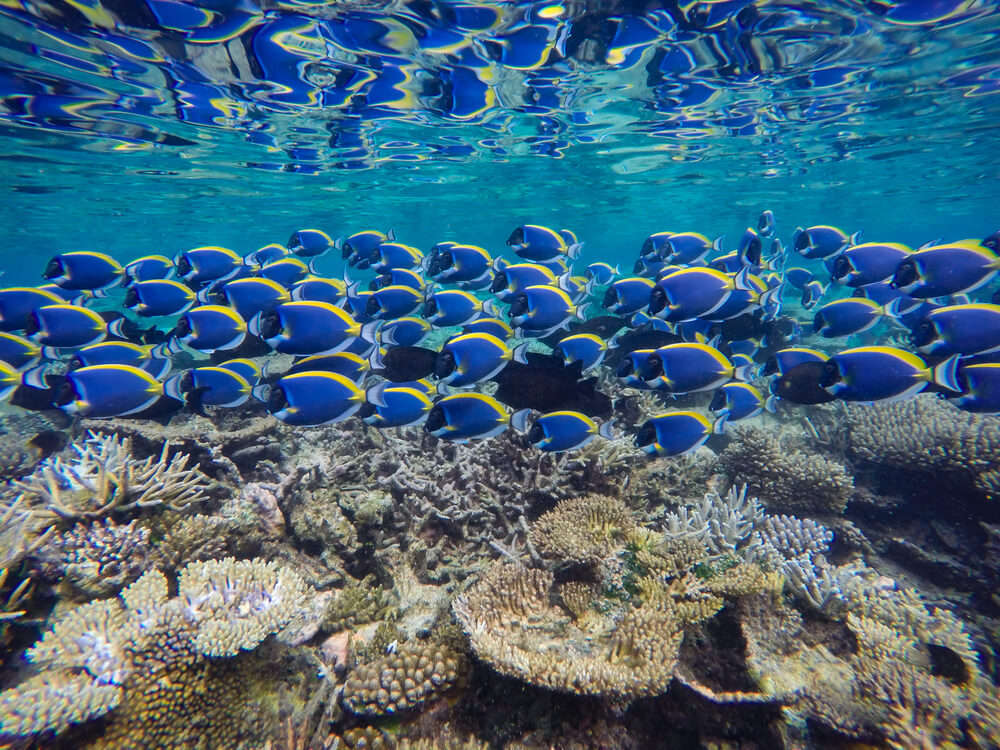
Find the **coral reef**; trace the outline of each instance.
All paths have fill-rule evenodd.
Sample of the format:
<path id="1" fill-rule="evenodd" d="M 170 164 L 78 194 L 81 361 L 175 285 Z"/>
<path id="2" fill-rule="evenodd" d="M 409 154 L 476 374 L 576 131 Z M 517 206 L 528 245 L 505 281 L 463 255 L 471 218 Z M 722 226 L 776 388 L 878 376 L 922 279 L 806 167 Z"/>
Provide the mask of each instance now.
<path id="1" fill-rule="evenodd" d="M 190 564 L 180 571 L 177 596 L 169 597 L 167 577 L 153 569 L 114 598 L 82 604 L 58 619 L 26 655 L 40 673 L 0 694 L 0 732 L 11 736 L 64 730 L 71 724 L 117 709 L 98 747 L 203 747 L 232 746 L 229 741 L 241 733 L 238 723 L 215 725 L 211 705 L 219 696 L 206 695 L 213 673 L 226 673 L 231 669 L 212 657 L 232 656 L 255 647 L 268 636 L 290 628 L 305 609 L 309 589 L 297 574 L 269 562 L 224 560 Z M 229 685 L 227 697 L 237 702 L 242 692 L 237 681 Z"/>
<path id="2" fill-rule="evenodd" d="M 734 430 L 734 438 L 719 455 L 719 463 L 731 480 L 746 483 L 769 511 L 783 511 L 805 514 L 841 514 L 846 507 L 854 488 L 854 478 L 843 465 L 818 453 L 785 446 L 771 433 L 755 427 L 742 427 Z"/>
<path id="3" fill-rule="evenodd" d="M 621 546 L 636 524 L 625 504 L 620 499 L 599 495 L 588 495 L 562 501 L 551 511 L 542 515 L 531 527 L 528 539 L 543 558 L 561 560 L 572 563 L 587 564 L 597 564 Z"/>
<path id="4" fill-rule="evenodd" d="M 1000 423 L 995 417 L 977 415 L 962 411 L 932 395 L 921 395 L 906 401 L 868 405 L 849 405 L 845 412 L 850 451 L 859 458 L 876 463 L 912 470 L 947 474 L 964 480 L 989 497 L 1000 495 Z"/>

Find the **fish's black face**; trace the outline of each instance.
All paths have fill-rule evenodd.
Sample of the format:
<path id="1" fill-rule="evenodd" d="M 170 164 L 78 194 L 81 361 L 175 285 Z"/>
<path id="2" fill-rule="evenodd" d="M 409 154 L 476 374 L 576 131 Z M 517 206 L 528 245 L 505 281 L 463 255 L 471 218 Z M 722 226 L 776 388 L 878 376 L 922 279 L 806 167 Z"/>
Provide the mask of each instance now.
<path id="1" fill-rule="evenodd" d="M 440 270 L 445 270 L 451 268 L 454 264 L 454 256 L 450 251 L 444 250 L 439 255 Z"/>
<path id="2" fill-rule="evenodd" d="M 432 433 L 446 426 L 447 424 L 444 411 L 440 405 L 435 405 L 430 411 L 424 426 L 425 431 Z"/>
<path id="3" fill-rule="evenodd" d="M 645 366 L 645 370 L 643 376 L 646 381 L 649 381 L 664 375 L 664 368 L 662 359 L 659 355 L 653 354 L 648 359 Z"/>
<path id="4" fill-rule="evenodd" d="M 124 306 L 127 308 L 133 308 L 139 304 L 139 298 L 138 293 L 134 287 L 129 287 L 126 291 L 124 301 Z"/>
<path id="5" fill-rule="evenodd" d="M 835 384 L 841 380 L 841 375 L 838 365 L 832 360 L 825 362 L 817 385 L 823 388 L 827 388 Z"/>
<path id="6" fill-rule="evenodd" d="M 438 306 L 434 298 L 428 298 L 423 305 L 422 313 L 425 318 L 430 318 L 438 313 Z"/>
<path id="7" fill-rule="evenodd" d="M 544 430 L 540 424 L 536 422 L 530 429 L 527 435 L 528 441 L 534 445 L 542 442 L 545 438 Z"/>
<path id="8" fill-rule="evenodd" d="M 634 370 L 634 366 L 631 358 L 627 357 L 621 361 L 616 371 L 616 376 L 619 378 L 625 378 L 633 374 Z"/>
<path id="9" fill-rule="evenodd" d="M 57 278 L 63 274 L 63 265 L 61 260 L 57 258 L 52 258 L 49 262 L 44 273 L 44 278 L 48 279 Z"/>
<path id="10" fill-rule="evenodd" d="M 508 287 L 508 280 L 505 274 L 498 271 L 495 275 L 490 287 L 490 293 L 498 293 Z"/>
<path id="11" fill-rule="evenodd" d="M 718 411 L 722 409 L 726 406 L 726 397 L 724 391 L 720 389 L 716 391 L 709 406 L 709 411 Z"/>
<path id="12" fill-rule="evenodd" d="M 656 431 L 655 426 L 652 421 L 646 421 L 636 434 L 634 439 L 637 447 L 641 448 L 656 443 Z"/>
<path id="13" fill-rule="evenodd" d="M 644 260 L 640 258 L 636 260 L 635 264 L 633 266 L 633 273 L 640 275 L 645 274 L 646 270 L 646 264 Z"/>
<path id="14" fill-rule="evenodd" d="M 762 243 L 759 237 L 755 237 L 750 240 L 745 253 L 745 257 L 748 262 L 753 265 L 759 265 L 762 254 Z"/>
<path id="15" fill-rule="evenodd" d="M 778 361 L 776 357 L 772 356 L 765 363 L 760 373 L 761 378 L 773 375 L 778 372 Z"/>
<path id="16" fill-rule="evenodd" d="M 604 308 L 609 309 L 613 306 L 618 303 L 618 297 L 615 288 L 611 287 L 606 290 L 602 303 Z"/>
<path id="17" fill-rule="evenodd" d="M 299 232 L 297 231 L 292 234 L 286 245 L 287 249 L 293 252 L 298 249 L 300 249 L 302 245 Z"/>
<path id="18" fill-rule="evenodd" d="M 643 243 L 640 250 L 640 256 L 643 256 L 647 257 L 653 255 L 655 252 L 654 246 L 651 238 L 647 238 Z"/>
<path id="19" fill-rule="evenodd" d="M 927 320 L 923 320 L 912 332 L 910 338 L 911 343 L 916 349 L 931 343 L 935 337 L 935 329 L 933 324 Z"/>
<path id="20" fill-rule="evenodd" d="M 666 292 L 661 286 L 657 285 L 651 290 L 648 308 L 651 314 L 656 315 L 666 307 L 668 300 Z"/>
<path id="21" fill-rule="evenodd" d="M 511 318 L 525 314 L 529 311 L 529 308 L 527 295 L 523 294 L 516 295 L 511 301 L 509 308 L 509 315 Z"/>
<path id="22" fill-rule="evenodd" d="M 357 413 L 358 418 L 363 419 L 370 417 L 376 413 L 376 407 L 369 402 L 365 402 L 362 406 Z"/>
<path id="23" fill-rule="evenodd" d="M 179 390 L 183 393 L 187 393 L 195 389 L 194 374 L 189 370 L 184 372 L 179 381 Z"/>
<path id="24" fill-rule="evenodd" d="M 835 260 L 832 272 L 833 279 L 841 279 L 848 275 L 851 270 L 851 265 L 848 259 L 843 254 Z"/>
<path id="25" fill-rule="evenodd" d="M 350 242 L 344 242 L 341 249 L 342 251 L 342 260 L 348 260 L 354 253 L 354 248 Z"/>
<path id="26" fill-rule="evenodd" d="M 266 401 L 266 407 L 269 413 L 278 413 L 288 405 L 287 396 L 282 385 L 276 385 L 271 388 Z"/>
<path id="27" fill-rule="evenodd" d="M 381 311 L 381 306 L 378 299 L 373 295 L 368 297 L 365 308 L 365 312 L 367 316 L 373 316 L 377 314 Z"/>
<path id="28" fill-rule="evenodd" d="M 76 397 L 76 393 L 71 381 L 67 379 L 59 387 L 53 400 L 53 405 L 59 407 L 64 406 L 74 401 Z"/>
<path id="29" fill-rule="evenodd" d="M 818 312 L 814 317 L 813 326 L 813 333 L 818 332 L 825 326 L 826 322 L 822 312 Z M 806 303 L 805 294 L 803 300 L 803 305 L 807 304 Z"/>
<path id="30" fill-rule="evenodd" d="M 192 271 L 192 267 L 187 255 L 181 255 L 177 262 L 176 267 L 177 275 L 184 277 Z"/>
<path id="31" fill-rule="evenodd" d="M 392 279 L 390 274 L 383 274 L 376 277 L 369 283 L 369 291 L 376 291 L 392 284 Z M 369 302 L 369 306 L 371 302 L 371 298 Z"/>
<path id="32" fill-rule="evenodd" d="M 444 378 L 453 373 L 456 365 L 454 354 L 449 351 L 443 351 L 436 358 L 434 366 L 434 375 L 439 378 Z"/>
<path id="33" fill-rule="evenodd" d="M 509 236 L 506 242 L 507 246 L 520 245 L 524 243 L 524 231 L 523 227 L 517 227 Z"/>
<path id="34" fill-rule="evenodd" d="M 191 332 L 191 328 L 190 323 L 187 317 L 183 316 L 178 321 L 174 328 L 169 335 L 179 338 L 189 335 Z"/>
<path id="35" fill-rule="evenodd" d="M 802 253 L 809 249 L 811 245 L 811 240 L 808 231 L 801 231 L 796 236 L 794 240 L 794 248 L 796 252 Z"/>
<path id="36" fill-rule="evenodd" d="M 918 280 L 918 272 L 916 264 L 912 259 L 908 259 L 902 261 L 897 268 L 890 285 L 894 290 L 908 286 Z"/>
<path id="37" fill-rule="evenodd" d="M 982 239 L 981 245 L 1000 255 L 1000 230 L 998 230 L 983 240 Z"/>
<path id="38" fill-rule="evenodd" d="M 37 311 L 32 311 L 28 318 L 25 328 L 25 335 L 30 336 L 37 333 L 41 330 L 41 326 Z"/>
<path id="39" fill-rule="evenodd" d="M 262 314 L 259 323 L 259 338 L 264 339 L 271 338 L 281 333 L 282 327 L 280 318 L 277 312 L 272 310 Z"/>

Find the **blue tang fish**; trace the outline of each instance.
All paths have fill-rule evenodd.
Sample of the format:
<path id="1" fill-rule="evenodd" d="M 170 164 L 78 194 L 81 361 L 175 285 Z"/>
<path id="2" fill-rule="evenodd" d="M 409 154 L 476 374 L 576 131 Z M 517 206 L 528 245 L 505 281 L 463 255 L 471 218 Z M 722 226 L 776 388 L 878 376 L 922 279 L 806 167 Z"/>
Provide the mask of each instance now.
<path id="1" fill-rule="evenodd" d="M 255 361 L 245 358 L 237 358 L 223 361 L 217 366 L 234 371 L 241 376 L 252 386 L 256 386 L 262 377 L 263 373 L 262 368 Z"/>
<path id="2" fill-rule="evenodd" d="M 174 275 L 176 268 L 173 260 L 163 255 L 147 255 L 131 261 L 124 266 L 124 273 L 128 283 L 158 279 L 169 279 Z"/>
<path id="3" fill-rule="evenodd" d="M 831 273 L 833 279 L 850 287 L 855 288 L 891 279 L 899 265 L 913 251 L 910 247 L 900 243 L 865 243 L 852 246 L 836 257 Z"/>
<path id="4" fill-rule="evenodd" d="M 23 330 L 29 325 L 33 311 L 41 306 L 62 304 L 67 301 L 51 291 L 30 287 L 11 287 L 0 290 L 0 330 L 9 332 Z"/>
<path id="5" fill-rule="evenodd" d="M 541 285 L 553 285 L 557 283 L 556 275 L 546 267 L 536 263 L 510 264 L 497 268 L 490 289 L 492 293 L 497 294 L 501 301 L 506 301 L 530 286 Z"/>
<path id="6" fill-rule="evenodd" d="M 771 210 L 765 210 L 758 216 L 757 231 L 761 237 L 769 238 L 774 235 L 776 225 L 774 215 Z"/>
<path id="7" fill-rule="evenodd" d="M 286 247 L 276 243 L 270 243 L 244 256 L 244 265 L 250 268 L 258 269 L 268 264 L 289 256 L 290 252 Z"/>
<path id="8" fill-rule="evenodd" d="M 368 389 L 366 396 L 367 403 L 358 414 L 365 423 L 378 428 L 398 427 L 421 424 L 426 421 L 434 405 L 428 393 L 423 389 L 406 384 L 382 383 Z"/>
<path id="9" fill-rule="evenodd" d="M 860 232 L 849 235 L 839 228 L 827 225 L 819 225 L 806 228 L 797 228 L 793 236 L 792 245 L 793 249 L 804 257 L 811 259 L 823 259 L 835 255 L 850 246 L 856 244 L 860 238 Z"/>
<path id="10" fill-rule="evenodd" d="M 626 386 L 644 389 L 649 387 L 646 381 L 656 377 L 659 363 L 653 363 L 652 359 L 655 349 L 637 349 L 628 353 L 620 363 L 616 372 L 616 376 L 624 381 Z"/>
<path id="11" fill-rule="evenodd" d="M 437 399 L 424 424 L 424 430 L 436 437 L 459 442 L 475 439 L 484 439 L 498 435 L 508 428 L 509 420 L 505 407 L 491 396 L 480 393 L 457 393 Z"/>
<path id="12" fill-rule="evenodd" d="M 251 321 L 249 329 L 252 334 L 262 339 L 273 349 L 281 353 L 305 355 L 332 353 L 344 350 L 360 336 L 371 342 L 377 329 L 377 323 L 362 325 L 341 308 L 324 302 L 294 301 L 277 306 L 275 310 L 260 314 Z"/>
<path id="13" fill-rule="evenodd" d="M 341 280 L 337 279 L 318 277 L 313 277 L 300 281 L 291 287 L 290 296 L 293 301 L 307 301 L 324 302 L 332 304 L 337 304 L 345 299 L 347 295 L 347 285 Z"/>
<path id="14" fill-rule="evenodd" d="M 819 385 L 837 398 L 849 401 L 873 402 L 883 400 L 901 400 L 916 394 L 932 383 L 957 393 L 961 390 L 957 380 L 958 354 L 931 368 L 917 355 L 898 348 L 885 346 L 866 346 L 846 350 L 833 355 L 825 364 Z"/>
<path id="15" fill-rule="evenodd" d="M 532 410 L 522 409 L 511 415 L 510 424 L 516 431 L 527 434 L 527 439 L 534 447 L 546 452 L 562 452 L 576 450 L 585 446 L 599 435 L 607 439 L 614 439 L 613 426 L 611 420 L 599 425 L 587 415 L 573 411 L 556 411 L 543 414 L 535 418 L 529 430 L 527 422 Z"/>
<path id="16" fill-rule="evenodd" d="M 197 413 L 203 413 L 205 405 L 227 408 L 236 407 L 246 402 L 251 395 L 252 385 L 235 369 L 217 366 L 204 366 L 190 369 L 176 375 L 164 382 L 164 394 L 189 406 Z"/>
<path id="17" fill-rule="evenodd" d="M 778 351 L 763 364 L 759 370 L 759 376 L 764 377 L 776 374 L 782 376 L 796 366 L 805 362 L 824 362 L 830 357 L 823 352 L 805 347 L 788 347 Z"/>
<path id="18" fill-rule="evenodd" d="M 243 318 L 232 308 L 219 305 L 204 305 L 191 309 L 183 314 L 169 335 L 173 337 L 172 345 L 167 347 L 173 354 L 179 351 L 176 343 L 182 343 L 198 351 L 211 352 L 236 348 L 243 342 L 247 332 L 247 325 Z"/>
<path id="19" fill-rule="evenodd" d="M 734 366 L 730 359 L 715 347 L 705 344 L 684 342 L 661 347 L 655 350 L 648 364 L 647 374 L 651 372 L 652 376 L 646 378 L 647 384 L 653 388 L 674 393 L 687 393 L 713 389 L 732 379 L 746 379 L 750 374 L 748 368 Z"/>
<path id="20" fill-rule="evenodd" d="M 914 330 L 911 337 L 911 344 L 924 354 L 941 355 L 961 354 L 966 355 L 990 353 L 1000 350 L 1000 305 L 984 303 L 972 303 L 940 307 L 930 311 Z"/>
<path id="21" fill-rule="evenodd" d="M 675 251 L 668 244 L 669 237 L 674 233 L 667 231 L 661 231 L 649 235 L 642 243 L 639 254 L 641 259 L 655 259 L 664 260 Z"/>
<path id="22" fill-rule="evenodd" d="M 17 370 L 22 371 L 38 365 L 42 356 L 42 347 L 36 343 L 11 333 L 0 332 L 0 361 L 5 362 Z"/>
<path id="23" fill-rule="evenodd" d="M 110 256 L 103 253 L 81 251 L 58 254 L 50 260 L 44 272 L 44 277 L 64 289 L 77 290 L 100 290 L 121 284 L 125 271 L 121 264 Z"/>
<path id="24" fill-rule="evenodd" d="M 291 301 L 291 297 L 287 289 L 278 282 L 265 278 L 253 277 L 228 281 L 222 287 L 222 294 L 226 302 L 245 320 L 249 320 L 259 313 L 273 310 L 280 304 Z M 207 301 L 199 292 L 199 299 L 203 302 Z"/>
<path id="25" fill-rule="evenodd" d="M 292 234 L 287 244 L 287 249 L 292 253 L 300 257 L 310 258 L 322 255 L 334 247 L 336 243 L 327 233 L 317 229 L 301 229 Z"/>
<path id="26" fill-rule="evenodd" d="M 599 285 L 607 285 L 612 283 L 621 273 L 617 265 L 613 266 L 605 262 L 596 262 L 590 264 L 586 267 L 586 271 L 589 278 Z"/>
<path id="27" fill-rule="evenodd" d="M 841 337 L 862 332 L 871 328 L 879 322 L 885 313 L 884 309 L 877 303 L 866 298 L 850 297 L 827 303 L 815 313 L 813 327 L 814 331 L 825 338 Z"/>
<path id="28" fill-rule="evenodd" d="M 197 295 L 192 289 L 174 280 L 168 279 L 152 279 L 133 283 L 127 288 L 123 306 L 144 317 L 170 316 L 186 312 L 197 302 Z"/>
<path id="29" fill-rule="evenodd" d="M 813 272 L 805 268 L 799 267 L 791 267 L 784 270 L 784 277 L 787 282 L 797 289 L 804 289 L 807 284 L 815 279 Z"/>
<path id="30" fill-rule="evenodd" d="M 722 237 L 710 240 L 704 235 L 694 232 L 681 232 L 679 233 L 671 233 L 667 240 L 667 246 L 666 253 L 662 259 L 677 265 L 687 265 L 696 264 L 702 261 L 710 251 L 718 251 L 722 249 Z"/>
<path id="31" fill-rule="evenodd" d="M 386 233 L 375 230 L 365 230 L 355 233 L 346 238 L 341 245 L 343 259 L 347 261 L 349 266 L 367 268 L 377 260 L 378 254 L 378 248 L 383 242 L 395 241 L 395 234 L 391 230 Z"/>
<path id="32" fill-rule="evenodd" d="M 416 317 L 402 317 L 387 322 L 378 329 L 378 342 L 384 346 L 414 346 L 424 339 L 432 329 L 432 325 L 424 319 Z"/>
<path id="33" fill-rule="evenodd" d="M 485 249 L 476 245 L 453 244 L 438 251 L 435 261 L 428 266 L 428 274 L 437 280 L 444 282 L 454 282 L 473 281 L 488 276 L 492 268 L 493 259 Z"/>
<path id="34" fill-rule="evenodd" d="M 675 456 L 693 451 L 706 442 L 713 433 L 713 423 L 700 413 L 692 411 L 671 411 L 656 416 L 646 421 L 635 435 L 635 445 L 651 456 Z"/>
<path id="35" fill-rule="evenodd" d="M 810 310 L 815 307 L 827 291 L 827 287 L 817 280 L 807 282 L 803 289 L 800 303 L 804 310 Z"/>
<path id="36" fill-rule="evenodd" d="M 198 285 L 211 281 L 228 279 L 234 276 L 244 267 L 242 258 L 235 252 L 227 248 L 215 246 L 205 246 L 179 253 L 175 260 L 176 271 L 179 277 L 188 282 Z"/>
<path id="37" fill-rule="evenodd" d="M 96 312 L 87 308 L 68 304 L 54 304 L 40 307 L 34 310 L 25 331 L 26 337 L 43 346 L 55 348 L 72 348 L 85 346 L 103 340 L 107 334 L 107 326 L 103 318 Z"/>
<path id="38" fill-rule="evenodd" d="M 1000 256 L 972 239 L 959 242 L 922 248 L 907 256 L 898 266 L 892 280 L 893 287 L 910 296 L 921 299 L 946 296 L 972 291 L 988 283 L 1000 269 Z"/>
<path id="39" fill-rule="evenodd" d="M 755 416 L 765 410 L 774 411 L 774 396 L 765 397 L 757 388 L 749 384 L 733 382 L 725 384 L 716 391 L 708 409 L 720 417 L 725 418 L 716 421 L 715 427 L 716 431 L 724 428 L 725 424 Z"/>
<path id="40" fill-rule="evenodd" d="M 506 341 L 514 337 L 516 332 L 502 319 L 497 317 L 482 317 L 464 325 L 462 328 L 462 333 L 484 333 L 492 335 L 501 340 Z"/>
<path id="41" fill-rule="evenodd" d="M 734 290 L 740 289 L 755 292 L 749 281 L 749 270 L 744 267 L 735 276 L 710 268 L 693 268 L 679 270 L 659 280 L 651 291 L 649 299 L 649 312 L 659 318 L 674 322 L 680 322 L 708 315 L 724 305 Z"/>
<path id="42" fill-rule="evenodd" d="M 572 259 L 577 258 L 581 249 L 580 243 L 567 244 L 562 234 L 555 230 L 543 226 L 526 224 L 515 228 L 508 238 L 506 244 L 514 249 L 519 256 L 528 260 L 537 261 L 546 261 L 565 254 Z"/>
<path id="43" fill-rule="evenodd" d="M 376 272 L 383 273 L 396 268 L 418 268 L 422 267 L 424 259 L 423 253 L 415 247 L 396 242 L 386 242 L 379 245 L 377 249 L 377 260 L 372 264 Z M 359 264 L 359 267 L 365 267 Z"/>
<path id="44" fill-rule="evenodd" d="M 567 324 L 575 316 L 583 321 L 587 305 L 575 306 L 567 292 L 560 288 L 546 285 L 538 285 L 528 287 L 512 299 L 508 311 L 510 323 L 515 329 L 519 329 L 543 336 Z"/>
<path id="45" fill-rule="evenodd" d="M 297 359 L 285 374 L 293 374 L 298 372 L 315 371 L 334 372 L 342 375 L 357 383 L 361 381 L 370 370 L 369 359 L 352 352 L 343 351 L 330 354 L 313 355 Z"/>
<path id="46" fill-rule="evenodd" d="M 414 270 L 405 268 L 393 268 L 375 277 L 369 284 L 369 289 L 375 291 L 389 286 L 400 285 L 404 285 L 423 292 L 426 288 L 426 283 L 420 273 Z"/>
<path id="47" fill-rule="evenodd" d="M 527 342 L 512 351 L 504 341 L 486 333 L 469 333 L 455 336 L 447 341 L 435 360 L 434 373 L 443 383 L 456 387 L 468 386 L 492 377 L 505 367 L 512 359 L 523 364 L 528 364 L 524 354 Z"/>
<path id="48" fill-rule="evenodd" d="M 59 392 L 54 404 L 68 413 L 91 418 L 103 418 L 118 417 L 140 412 L 152 405 L 163 395 L 163 385 L 145 370 L 128 365 L 107 364 L 84 367 L 67 373 L 65 382 Z"/>
<path id="49" fill-rule="evenodd" d="M 305 279 L 312 273 L 312 268 L 298 257 L 285 257 L 262 266 L 258 272 L 261 277 L 275 282 L 283 287 L 288 288 Z"/>
<path id="50" fill-rule="evenodd" d="M 356 384 L 346 377 L 337 373 L 318 371 L 306 371 L 283 376 L 272 386 L 255 388 L 255 395 L 265 401 L 267 409 L 274 417 L 288 424 L 298 426 L 313 426 L 333 423 L 345 420 L 361 409 L 365 402 L 365 392 Z"/>

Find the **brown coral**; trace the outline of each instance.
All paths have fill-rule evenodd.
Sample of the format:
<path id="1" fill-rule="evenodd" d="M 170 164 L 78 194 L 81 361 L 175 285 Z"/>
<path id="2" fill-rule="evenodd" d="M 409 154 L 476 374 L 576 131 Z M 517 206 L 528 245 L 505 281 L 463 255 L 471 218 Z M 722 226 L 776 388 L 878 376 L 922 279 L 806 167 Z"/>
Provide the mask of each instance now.
<path id="1" fill-rule="evenodd" d="M 625 504 L 617 498 L 598 495 L 588 495 L 562 501 L 552 510 L 542 515 L 531 527 L 529 539 L 542 557 L 572 563 L 596 565 L 609 555 L 622 548 L 627 537 L 637 525 Z"/>

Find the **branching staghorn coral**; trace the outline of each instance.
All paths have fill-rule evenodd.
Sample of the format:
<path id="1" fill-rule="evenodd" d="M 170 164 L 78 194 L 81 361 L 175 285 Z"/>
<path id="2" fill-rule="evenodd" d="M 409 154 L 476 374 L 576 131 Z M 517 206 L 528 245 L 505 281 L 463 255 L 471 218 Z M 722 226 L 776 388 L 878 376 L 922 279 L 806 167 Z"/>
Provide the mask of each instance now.
<path id="1" fill-rule="evenodd" d="M 964 412 L 932 395 L 921 395 L 912 399 L 891 403 L 880 402 L 873 405 L 850 405 L 845 409 L 850 449 L 858 457 L 874 463 L 929 472 L 942 472 L 971 481 L 977 489 L 990 497 L 1000 495 L 1000 418 Z"/>
<path id="2" fill-rule="evenodd" d="M 752 536 L 754 526 L 764 518 L 764 511 L 755 497 L 748 497 L 746 484 L 738 490 L 734 484 L 724 497 L 713 491 L 707 493 L 696 503 L 682 507 L 666 516 L 664 534 L 669 539 L 693 539 L 704 544 L 714 556 L 732 556 L 750 560 L 757 559 L 755 549 L 757 542 Z"/>
<path id="3" fill-rule="evenodd" d="M 181 453 L 169 455 L 170 444 L 164 443 L 159 456 L 139 460 L 132 455 L 130 438 L 120 439 L 114 436 L 101 436 L 91 433 L 83 443 L 72 445 L 77 457 L 68 461 L 57 457 L 44 461 L 28 478 L 11 482 L 8 494 L 14 495 L 7 507 L 22 500 L 33 516 L 36 529 L 44 529 L 63 521 L 72 522 L 103 518 L 112 513 L 160 506 L 175 510 L 182 510 L 191 504 L 204 499 L 208 479 L 196 468 L 188 468 L 189 455 Z"/>
<path id="4" fill-rule="evenodd" d="M 98 716 L 120 705 L 118 713 L 143 721 L 128 710 L 129 700 L 149 701 L 150 679 L 156 686 L 176 658 L 182 672 L 200 669 L 199 664 L 209 664 L 206 657 L 233 656 L 242 649 L 251 650 L 267 637 L 292 624 L 306 607 L 309 589 L 295 573 L 269 562 L 224 560 L 190 564 L 181 571 L 178 596 L 169 597 L 167 577 L 153 569 L 123 591 L 119 597 L 82 604 L 58 620 L 26 654 L 40 672 L 22 684 L 0 693 L 0 734 L 25 735 L 46 731 L 60 732 L 71 724 Z M 175 706 L 166 705 L 164 716 L 148 717 L 150 721 L 166 720 Z M 178 700 L 177 690 L 170 690 L 170 700 Z"/>

